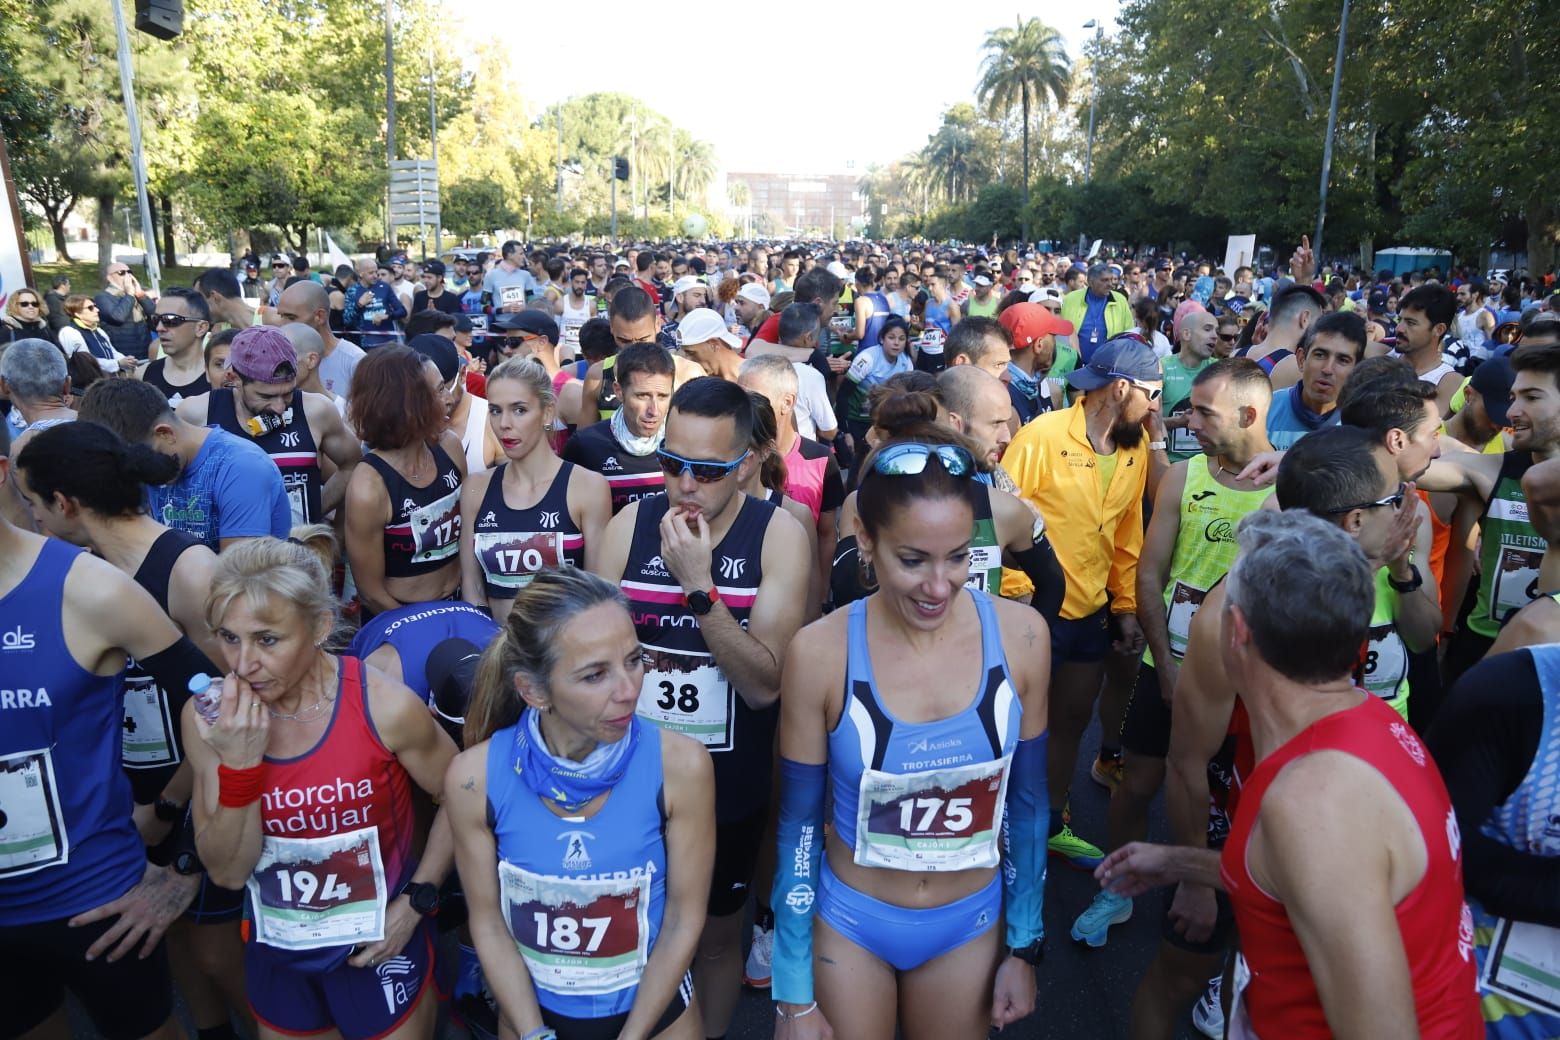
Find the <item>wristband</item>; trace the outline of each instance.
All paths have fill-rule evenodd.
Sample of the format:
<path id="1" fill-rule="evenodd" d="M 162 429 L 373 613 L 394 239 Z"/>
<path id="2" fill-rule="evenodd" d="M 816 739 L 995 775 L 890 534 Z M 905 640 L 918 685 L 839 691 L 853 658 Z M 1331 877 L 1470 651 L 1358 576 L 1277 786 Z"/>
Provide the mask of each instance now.
<path id="1" fill-rule="evenodd" d="M 245 808 L 259 799 L 264 782 L 265 768 L 262 763 L 245 769 L 235 769 L 219 764 L 218 768 L 219 790 L 219 805 L 228 808 Z"/>
<path id="2" fill-rule="evenodd" d="M 557 1032 L 551 1027 L 543 1026 L 524 1034 L 520 1040 L 557 1040 Z"/>
<path id="3" fill-rule="evenodd" d="M 1165 451 L 1167 448 L 1167 442 L 1162 440 L 1152 441 L 1148 444 L 1149 451 Z"/>
<path id="4" fill-rule="evenodd" d="M 786 1013 L 777 1003 L 775 1009 L 777 1017 L 783 1021 L 794 1021 L 807 1016 L 817 1011 L 819 1007 L 817 1000 L 813 1000 L 804 1010 L 791 1014 Z"/>

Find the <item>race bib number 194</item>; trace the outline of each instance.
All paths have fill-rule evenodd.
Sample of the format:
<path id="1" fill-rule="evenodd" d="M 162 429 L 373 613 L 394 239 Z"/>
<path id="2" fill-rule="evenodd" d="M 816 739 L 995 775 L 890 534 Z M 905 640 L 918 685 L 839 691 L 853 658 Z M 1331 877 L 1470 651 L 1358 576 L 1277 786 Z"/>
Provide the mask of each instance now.
<path id="1" fill-rule="evenodd" d="M 343 834 L 313 839 L 264 838 L 260 859 L 247 884 L 258 941 L 280 949 L 302 950 L 376 942 L 384 938 L 386 883 L 375 826 Z"/>

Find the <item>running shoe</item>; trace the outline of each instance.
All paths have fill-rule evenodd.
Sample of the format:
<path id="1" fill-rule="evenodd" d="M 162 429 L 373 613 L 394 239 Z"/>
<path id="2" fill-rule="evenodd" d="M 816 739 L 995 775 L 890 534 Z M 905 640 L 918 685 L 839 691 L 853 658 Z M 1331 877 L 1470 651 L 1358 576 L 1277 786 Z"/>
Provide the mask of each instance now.
<path id="1" fill-rule="evenodd" d="M 1121 758 L 1106 758 L 1102 756 L 1097 756 L 1091 767 L 1090 773 L 1091 777 L 1096 783 L 1110 791 L 1114 792 L 1118 786 L 1121 778 L 1123 766 Z"/>
<path id="2" fill-rule="evenodd" d="M 1048 839 L 1048 850 L 1050 855 L 1062 857 L 1073 867 L 1091 871 L 1101 863 L 1104 857 L 1100 849 L 1075 835 L 1067 824 L 1060 831 Z"/>
<path id="3" fill-rule="evenodd" d="M 761 929 L 756 924 L 753 929 L 752 942 L 744 967 L 744 984 L 755 989 L 767 989 L 771 986 L 772 971 L 773 929 Z"/>
<path id="4" fill-rule="evenodd" d="M 1225 1017 L 1221 1000 L 1222 974 L 1211 978 L 1205 992 L 1194 1007 L 1192 1013 L 1192 1021 L 1198 1032 L 1212 1040 L 1223 1040 L 1225 1033 Z"/>
<path id="5" fill-rule="evenodd" d="M 1100 948 L 1106 944 L 1109 926 L 1126 922 L 1131 918 L 1133 910 L 1132 900 L 1102 889 L 1095 897 L 1088 908 L 1077 918 L 1071 929 L 1071 936 L 1074 941 L 1086 943 L 1089 947 Z"/>

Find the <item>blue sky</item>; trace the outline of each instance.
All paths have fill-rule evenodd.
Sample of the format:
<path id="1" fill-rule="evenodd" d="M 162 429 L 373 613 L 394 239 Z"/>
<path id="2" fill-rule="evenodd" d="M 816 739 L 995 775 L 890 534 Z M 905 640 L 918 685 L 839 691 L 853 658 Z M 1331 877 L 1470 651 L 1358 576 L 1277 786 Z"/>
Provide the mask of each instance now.
<path id="1" fill-rule="evenodd" d="M 1062 33 L 1072 57 L 1091 33 L 1082 23 L 1098 17 L 1112 33 L 1120 0 L 1032 0 L 1009 9 L 993 6 L 976 15 L 957 3 L 937 6 L 917 0 L 903 6 L 812 0 L 769 4 L 660 6 L 607 2 L 584 7 L 569 3 L 517 3 L 513 0 L 459 0 L 466 27 L 493 34 L 510 46 L 519 89 L 533 111 L 568 96 L 600 90 L 634 94 L 714 146 L 724 169 L 769 172 L 860 172 L 871 163 L 886 163 L 922 145 L 949 104 L 973 99 L 985 32 L 1019 16 L 1039 16 Z M 799 150 L 792 111 L 827 112 L 833 106 L 839 133 L 820 126 Z M 897 99 L 852 117 L 849 97 L 869 84 L 877 99 Z M 779 67 L 794 71 L 783 95 L 770 86 Z"/>

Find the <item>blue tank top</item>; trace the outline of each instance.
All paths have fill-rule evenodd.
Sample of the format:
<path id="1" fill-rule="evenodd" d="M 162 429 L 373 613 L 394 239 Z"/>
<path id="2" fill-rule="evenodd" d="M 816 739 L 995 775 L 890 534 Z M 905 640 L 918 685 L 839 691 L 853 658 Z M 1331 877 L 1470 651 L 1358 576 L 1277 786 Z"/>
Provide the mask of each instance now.
<path id="1" fill-rule="evenodd" d="M 623 778 L 591 817 L 560 817 L 545 806 L 515 771 L 516 724 L 493 733 L 487 755 L 487 815 L 498 848 L 501 913 L 525 960 L 541 1006 L 557 1014 L 580 1018 L 601 1018 L 626 1012 L 632 1007 L 643 968 L 655 944 L 664 913 L 666 864 L 661 736 L 656 726 L 636 718 L 637 740 Z"/>
<path id="2" fill-rule="evenodd" d="M 735 822 L 767 810 L 778 703 L 755 712 L 725 677 L 705 643 L 697 619 L 687 607 L 680 585 L 663 566 L 659 525 L 670 504 L 664 493 L 640 501 L 621 585 L 646 656 L 645 675 L 637 710 L 640 717 L 699 740 L 713 756 L 717 822 Z M 745 629 L 763 578 L 762 550 L 765 533 L 776 506 L 746 495 L 739 495 L 740 512 L 712 554 L 713 575 L 722 603 Z"/>
<path id="3" fill-rule="evenodd" d="M 945 335 L 951 332 L 951 325 L 948 304 L 944 303 L 940 304 L 929 296 L 925 304 L 922 323 L 926 326 L 937 326 Z"/>
<path id="4" fill-rule="evenodd" d="M 80 549 L 49 538 L 24 580 L 0 600 L 0 817 L 0 928 L 67 918 L 118 898 L 140 881 L 145 867 L 145 849 L 131 818 L 132 800 L 129 781 L 121 770 L 122 675 L 98 676 L 81 667 L 67 650 L 61 617 L 64 581 Z"/>
<path id="5" fill-rule="evenodd" d="M 376 615 L 357 632 L 348 651 L 349 656 L 364 659 L 385 644 L 392 645 L 400 656 L 403 683 L 426 701 L 432 699 L 425 672 L 426 661 L 433 649 L 446 639 L 461 638 L 485 649 L 499 631 L 500 625 L 484 612 L 469 604 L 453 602 L 434 602 L 408 605 Z"/>
<path id="6" fill-rule="evenodd" d="M 861 348 L 876 346 L 880 343 L 881 329 L 893 312 L 886 296 L 882 292 L 874 291 L 863 295 L 872 304 L 872 312 L 867 322 L 865 332 L 860 344 Z"/>
<path id="7" fill-rule="evenodd" d="M 1560 643 L 1525 647 L 1532 658 L 1543 700 L 1543 724 L 1537 749 L 1529 770 L 1508 798 L 1494 809 L 1481 828 L 1484 834 L 1513 849 L 1542 856 L 1560 857 L 1560 821 L 1555 814 L 1560 812 Z"/>
<path id="8" fill-rule="evenodd" d="M 849 607 L 845 702 L 839 721 L 828 737 L 829 767 L 834 804 L 834 830 L 853 851 L 856 864 L 902 870 L 949 871 L 997 866 L 1009 761 L 1019 739 L 1022 708 L 1009 671 L 994 609 L 987 593 L 970 589 L 981 627 L 982 680 L 969 706 L 951 717 L 916 724 L 896 719 L 880 696 L 873 673 L 867 636 L 867 600 L 858 600 Z"/>

